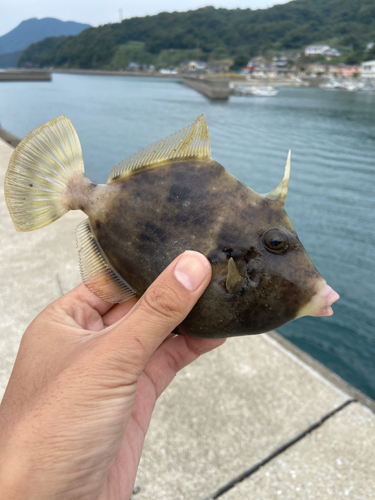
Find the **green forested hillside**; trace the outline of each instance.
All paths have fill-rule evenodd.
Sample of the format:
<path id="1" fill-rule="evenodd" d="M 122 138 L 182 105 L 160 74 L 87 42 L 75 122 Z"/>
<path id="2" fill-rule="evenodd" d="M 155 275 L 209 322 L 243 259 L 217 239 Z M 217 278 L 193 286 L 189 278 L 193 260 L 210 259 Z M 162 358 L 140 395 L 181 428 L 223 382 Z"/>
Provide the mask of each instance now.
<path id="1" fill-rule="evenodd" d="M 193 51 L 198 59 L 219 58 L 241 54 L 257 55 L 271 49 L 276 50 L 301 49 L 309 43 L 328 43 L 337 48 L 350 50 L 356 52 L 359 59 L 363 56 L 366 44 L 375 40 L 375 0 L 294 0 L 289 3 L 262 10 L 241 9 L 231 10 L 209 7 L 187 12 L 161 13 L 157 15 L 129 19 L 117 24 L 111 24 L 88 29 L 76 36 L 65 37 L 56 43 L 48 39 L 30 46 L 23 52 L 18 65 L 97 69 L 101 68 L 118 69 L 126 66 L 130 59 L 140 63 L 163 62 L 163 58 L 167 60 L 173 50 L 183 58 L 186 51 Z"/>

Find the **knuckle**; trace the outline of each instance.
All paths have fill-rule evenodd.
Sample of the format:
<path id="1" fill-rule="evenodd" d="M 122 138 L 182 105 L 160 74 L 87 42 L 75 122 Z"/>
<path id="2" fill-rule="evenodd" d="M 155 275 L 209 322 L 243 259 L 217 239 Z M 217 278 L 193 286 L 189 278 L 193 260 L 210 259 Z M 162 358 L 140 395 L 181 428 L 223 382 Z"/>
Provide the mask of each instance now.
<path id="1" fill-rule="evenodd" d="M 176 294 L 174 290 L 166 286 L 161 287 L 151 287 L 145 294 L 143 298 L 145 306 L 154 314 L 160 317 L 170 319 L 175 319 L 182 315 L 184 308 L 183 300 Z"/>

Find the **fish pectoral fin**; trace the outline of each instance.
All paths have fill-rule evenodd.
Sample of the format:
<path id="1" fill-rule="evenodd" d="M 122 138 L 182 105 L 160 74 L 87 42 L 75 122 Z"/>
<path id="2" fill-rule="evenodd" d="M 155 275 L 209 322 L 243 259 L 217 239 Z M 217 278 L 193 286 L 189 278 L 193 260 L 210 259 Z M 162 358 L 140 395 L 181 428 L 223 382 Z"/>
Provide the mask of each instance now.
<path id="1" fill-rule="evenodd" d="M 78 252 L 79 252 L 80 270 L 83 283 L 96 295 L 100 298 L 108 302 L 115 303 L 124 302 L 136 297 L 137 295 L 130 285 L 108 264 L 104 253 L 93 233 L 88 219 L 79 224 L 76 231 Z"/>
<path id="2" fill-rule="evenodd" d="M 108 184 L 124 178 L 128 176 L 134 171 L 139 169 L 158 165 L 167 161 L 189 159 L 193 158 L 206 159 L 211 159 L 211 152 L 209 132 L 204 116 L 200 115 L 192 124 L 177 132 L 159 141 L 152 144 L 116 165 L 111 171 L 107 180 Z"/>
<path id="3" fill-rule="evenodd" d="M 233 258 L 231 257 L 228 262 L 228 271 L 226 281 L 226 288 L 229 294 L 233 294 L 239 291 L 244 284 L 246 284 L 246 280 L 242 277 L 235 262 Z"/>

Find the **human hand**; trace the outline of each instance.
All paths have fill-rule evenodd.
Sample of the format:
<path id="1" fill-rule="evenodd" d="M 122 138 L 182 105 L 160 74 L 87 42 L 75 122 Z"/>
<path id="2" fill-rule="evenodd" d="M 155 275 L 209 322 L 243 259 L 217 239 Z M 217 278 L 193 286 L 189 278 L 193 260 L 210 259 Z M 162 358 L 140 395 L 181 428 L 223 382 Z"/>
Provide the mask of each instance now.
<path id="1" fill-rule="evenodd" d="M 0 410 L 0 498 L 16 500 L 73 499 L 128 500 L 131 495 L 145 437 L 156 400 L 172 380 L 178 371 L 204 353 L 222 344 L 225 339 L 207 340 L 169 334 L 188 314 L 210 281 L 211 269 L 208 260 L 200 254 L 188 251 L 176 258 L 139 300 L 113 306 L 98 298 L 82 284 L 47 307 L 30 325 L 23 336 L 15 364 Z"/>

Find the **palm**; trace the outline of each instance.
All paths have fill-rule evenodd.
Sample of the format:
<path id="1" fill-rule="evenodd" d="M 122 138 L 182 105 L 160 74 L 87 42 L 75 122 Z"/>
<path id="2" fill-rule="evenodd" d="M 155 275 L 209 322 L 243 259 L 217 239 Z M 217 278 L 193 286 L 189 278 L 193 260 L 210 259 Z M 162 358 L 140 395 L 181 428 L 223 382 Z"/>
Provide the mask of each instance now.
<path id="1" fill-rule="evenodd" d="M 123 437 L 119 437 L 120 445 L 101 494 L 99 500 L 115 500 L 127 498 L 131 495 L 144 442 L 156 400 L 169 384 L 179 370 L 203 353 L 225 341 L 220 339 L 214 341 L 176 336 L 171 333 L 150 359 L 137 381 L 132 392 L 126 395 L 133 406 L 130 418 Z M 126 315 L 138 301 L 133 301 L 113 306 L 95 296 L 85 287 L 78 287 L 79 295 L 78 310 L 68 310 L 69 318 L 73 318 L 84 331 L 99 331 L 109 328 Z"/>
<path id="2" fill-rule="evenodd" d="M 145 374 L 142 374 L 139 380 L 135 398 L 134 408 L 115 460 L 109 472 L 103 491 L 99 498 L 101 500 L 117 500 L 130 498 L 135 480 L 138 466 L 142 451 L 144 439 L 149 425 L 152 413 L 156 401 L 154 384 L 149 380 Z"/>
<path id="3" fill-rule="evenodd" d="M 130 498 L 142 450 L 143 444 L 157 397 L 155 385 L 146 374 L 142 373 L 134 387 L 133 393 L 127 396 L 134 401 L 133 410 L 114 462 L 110 470 L 102 492 L 99 498 L 105 500 L 110 500 Z M 72 320 L 83 334 L 101 331 L 113 325 L 130 311 L 137 301 L 114 305 L 106 303 L 94 295 L 84 286 L 76 288 L 76 302 L 66 304 L 65 314 L 61 322 L 70 325 Z"/>
<path id="4" fill-rule="evenodd" d="M 4 423 L 0 437 L 0 449 L 11 442 L 8 452 L 19 470 L 29 471 L 29 463 L 33 463 L 32 476 L 25 481 L 0 477 L 0 495 L 8 499 L 11 491 L 14 498 L 55 498 L 91 500 L 98 497 L 102 500 L 121 500 L 130 498 L 145 437 L 156 400 L 168 385 L 178 371 L 204 353 L 221 344 L 224 339 L 206 340 L 169 334 L 188 314 L 208 284 L 211 276 L 209 263 L 203 256 L 194 252 L 187 252 L 173 261 L 149 288 L 141 300 L 114 305 L 105 302 L 81 285 L 49 306 L 33 321 L 24 334 L 14 368 L 0 410 L 0 418 Z"/>

